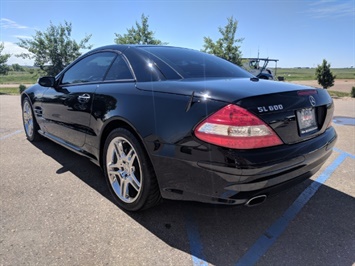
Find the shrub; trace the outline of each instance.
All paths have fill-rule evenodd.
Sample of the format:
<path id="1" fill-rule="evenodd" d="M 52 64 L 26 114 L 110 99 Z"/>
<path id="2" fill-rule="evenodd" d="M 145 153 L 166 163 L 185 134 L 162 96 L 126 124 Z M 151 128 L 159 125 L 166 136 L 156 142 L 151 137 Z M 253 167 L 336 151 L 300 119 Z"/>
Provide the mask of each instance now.
<path id="1" fill-rule="evenodd" d="M 324 58 L 322 64 L 317 66 L 315 74 L 316 79 L 321 86 L 326 89 L 333 86 L 334 84 L 334 80 L 336 77 L 336 75 L 333 75 L 333 74 L 330 69 L 330 65 Z"/>
<path id="2" fill-rule="evenodd" d="M 351 93 L 351 97 L 354 98 L 355 98 L 355 87 L 352 87 Z"/>
<path id="3" fill-rule="evenodd" d="M 20 95 L 26 88 L 26 86 L 22 84 L 19 85 L 19 89 Z"/>

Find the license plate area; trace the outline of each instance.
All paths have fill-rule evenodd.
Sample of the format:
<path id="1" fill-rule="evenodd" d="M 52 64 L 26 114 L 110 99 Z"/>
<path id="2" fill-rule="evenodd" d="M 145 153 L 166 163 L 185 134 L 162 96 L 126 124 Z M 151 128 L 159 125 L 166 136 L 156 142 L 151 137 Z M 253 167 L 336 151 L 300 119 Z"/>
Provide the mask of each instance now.
<path id="1" fill-rule="evenodd" d="M 299 129 L 300 136 L 301 135 L 312 133 L 318 130 L 318 126 L 317 122 L 316 113 L 314 108 L 304 108 L 306 109 L 297 110 L 297 117 Z"/>

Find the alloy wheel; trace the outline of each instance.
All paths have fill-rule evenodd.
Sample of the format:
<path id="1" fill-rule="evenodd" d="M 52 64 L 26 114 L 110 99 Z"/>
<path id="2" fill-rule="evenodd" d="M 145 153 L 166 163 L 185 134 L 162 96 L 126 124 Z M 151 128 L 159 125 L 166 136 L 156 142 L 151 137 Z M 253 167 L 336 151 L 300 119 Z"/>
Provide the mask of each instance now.
<path id="1" fill-rule="evenodd" d="M 131 143 L 126 139 L 122 137 L 115 137 L 109 144 L 106 155 L 106 160 L 107 172 L 110 184 L 114 192 L 120 200 L 126 203 L 132 203 L 136 201 L 140 195 L 142 188 L 142 172 L 140 159 L 136 151 Z"/>
<path id="2" fill-rule="evenodd" d="M 25 99 L 23 106 L 23 121 L 26 134 L 30 139 L 33 137 L 34 131 L 34 125 L 32 109 L 28 101 L 26 100 Z"/>

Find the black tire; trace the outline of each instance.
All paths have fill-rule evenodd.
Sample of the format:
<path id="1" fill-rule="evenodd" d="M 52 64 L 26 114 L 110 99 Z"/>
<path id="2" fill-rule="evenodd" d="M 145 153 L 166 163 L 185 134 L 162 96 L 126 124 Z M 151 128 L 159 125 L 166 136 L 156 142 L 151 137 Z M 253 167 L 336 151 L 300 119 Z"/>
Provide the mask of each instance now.
<path id="1" fill-rule="evenodd" d="M 33 112 L 32 106 L 28 98 L 27 97 L 23 99 L 22 108 L 22 114 L 23 124 L 26 136 L 29 141 L 33 142 L 37 141 L 41 139 L 41 135 L 38 133 L 39 127 Z"/>
<path id="2" fill-rule="evenodd" d="M 109 189 L 118 205 L 124 209 L 130 211 L 138 211 L 152 207 L 160 202 L 161 197 L 159 188 L 153 168 L 148 157 L 137 138 L 128 130 L 124 128 L 117 128 L 112 131 L 106 139 L 103 154 L 103 166 L 106 179 Z"/>

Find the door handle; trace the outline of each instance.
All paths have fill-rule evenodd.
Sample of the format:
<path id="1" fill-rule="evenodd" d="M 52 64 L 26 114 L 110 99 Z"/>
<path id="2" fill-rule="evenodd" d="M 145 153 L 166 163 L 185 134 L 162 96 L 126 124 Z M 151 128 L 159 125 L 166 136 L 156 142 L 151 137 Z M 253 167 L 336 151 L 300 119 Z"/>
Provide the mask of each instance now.
<path id="1" fill-rule="evenodd" d="M 90 98 L 91 98 L 89 94 L 85 93 L 86 94 L 80 95 L 78 97 L 78 101 L 81 103 L 85 103 L 89 102 Z"/>

